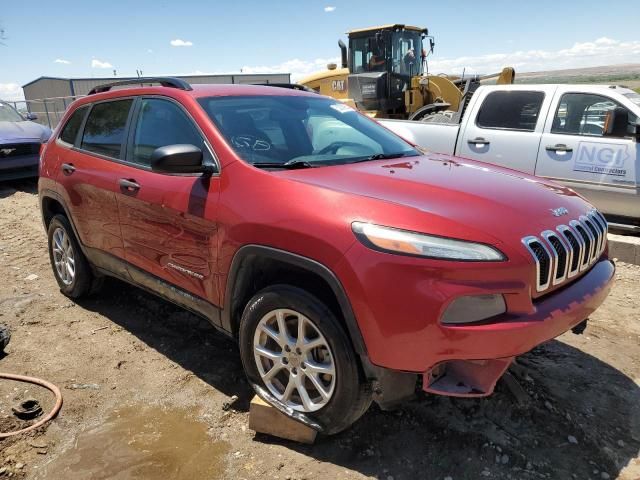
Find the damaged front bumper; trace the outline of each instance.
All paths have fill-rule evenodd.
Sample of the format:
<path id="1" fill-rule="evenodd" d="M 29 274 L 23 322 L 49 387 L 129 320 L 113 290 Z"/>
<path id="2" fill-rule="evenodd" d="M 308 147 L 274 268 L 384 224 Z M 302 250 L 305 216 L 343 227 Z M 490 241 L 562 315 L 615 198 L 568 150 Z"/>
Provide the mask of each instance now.
<path id="1" fill-rule="evenodd" d="M 495 322 L 485 325 L 473 325 L 461 327 L 447 327 L 475 333 L 465 338 L 470 344 L 461 348 L 468 353 L 468 358 L 449 359 L 438 363 L 423 374 L 423 388 L 426 392 L 444 395 L 466 397 L 480 397 L 490 395 L 499 379 L 505 372 L 516 356 L 527 352 L 540 344 L 550 340 L 570 330 L 583 331 L 586 319 L 601 305 L 612 287 L 615 270 L 613 263 L 608 260 L 601 260 L 584 276 L 578 281 L 561 290 L 536 301 L 534 313 L 518 316 L 507 321 Z M 483 354 L 482 349 L 489 344 L 494 358 L 482 358 Z M 496 354 L 496 345 L 501 346 Z"/>
<path id="2" fill-rule="evenodd" d="M 460 397 L 483 397 L 492 394 L 496 384 L 517 356 L 525 353 L 537 346 L 570 330 L 580 333 L 584 329 L 585 321 L 604 301 L 613 285 L 615 269 L 614 265 L 609 259 L 602 259 L 587 273 L 578 280 L 562 289 L 535 300 L 533 312 L 500 318 L 484 324 L 469 324 L 445 327 L 450 332 L 448 344 L 440 346 L 436 361 L 422 373 L 415 373 L 379 368 L 374 390 L 374 398 L 382 408 L 390 408 L 414 394 L 417 377 L 422 376 L 422 389 L 429 393 Z"/>

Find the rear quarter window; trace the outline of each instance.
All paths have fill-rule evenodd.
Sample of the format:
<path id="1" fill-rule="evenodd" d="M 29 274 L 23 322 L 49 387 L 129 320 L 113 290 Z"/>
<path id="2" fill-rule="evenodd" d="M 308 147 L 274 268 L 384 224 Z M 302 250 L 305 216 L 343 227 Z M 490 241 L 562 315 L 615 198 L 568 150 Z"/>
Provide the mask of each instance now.
<path id="1" fill-rule="evenodd" d="M 99 103 L 94 105 L 90 112 L 85 125 L 82 141 L 81 148 L 88 151 L 114 158 L 120 158 L 123 141 L 125 137 L 127 121 L 133 100 L 131 99 L 117 100 Z"/>
<path id="2" fill-rule="evenodd" d="M 523 131 L 534 131 L 537 123 L 540 111 L 544 98 L 544 92 L 532 91 L 497 91 L 489 94 L 484 100 L 482 104 L 476 120 L 476 125 L 481 128 L 514 130 Z"/>
<path id="3" fill-rule="evenodd" d="M 76 141 L 78 133 L 88 109 L 88 106 L 84 106 L 79 108 L 73 113 L 64 126 L 59 137 L 62 141 L 70 145 L 74 145 Z"/>

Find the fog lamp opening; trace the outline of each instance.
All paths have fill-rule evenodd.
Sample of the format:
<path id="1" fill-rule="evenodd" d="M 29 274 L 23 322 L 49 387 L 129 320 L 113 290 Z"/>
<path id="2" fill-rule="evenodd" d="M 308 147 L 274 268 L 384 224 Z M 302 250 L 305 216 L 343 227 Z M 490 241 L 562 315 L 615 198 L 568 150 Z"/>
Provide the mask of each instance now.
<path id="1" fill-rule="evenodd" d="M 502 294 L 484 294 L 480 295 L 472 295 L 459 297 L 449 304 L 441 318 L 441 323 L 451 325 L 471 323 L 482 321 L 506 312 L 506 303 Z"/>

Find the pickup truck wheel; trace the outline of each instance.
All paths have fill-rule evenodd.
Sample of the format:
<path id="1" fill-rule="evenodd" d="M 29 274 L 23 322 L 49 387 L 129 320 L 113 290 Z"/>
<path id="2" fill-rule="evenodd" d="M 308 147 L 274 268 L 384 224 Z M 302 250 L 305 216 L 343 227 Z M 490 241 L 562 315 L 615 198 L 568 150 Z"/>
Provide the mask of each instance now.
<path id="1" fill-rule="evenodd" d="M 326 305 L 304 290 L 289 285 L 276 285 L 260 291 L 248 303 L 243 314 L 240 327 L 240 346 L 243 365 L 250 382 L 259 385 L 287 407 L 307 415 L 324 427 L 324 433 L 333 434 L 345 429 L 358 419 L 366 410 L 371 402 L 371 386 L 364 378 L 358 367 L 358 360 L 346 334 L 336 317 Z"/>
<path id="2" fill-rule="evenodd" d="M 79 298 L 88 293 L 94 285 L 94 278 L 89 264 L 78 244 L 68 219 L 62 215 L 55 215 L 48 225 L 48 243 L 50 260 L 54 275 L 62 293 L 67 296 L 74 299 Z"/>

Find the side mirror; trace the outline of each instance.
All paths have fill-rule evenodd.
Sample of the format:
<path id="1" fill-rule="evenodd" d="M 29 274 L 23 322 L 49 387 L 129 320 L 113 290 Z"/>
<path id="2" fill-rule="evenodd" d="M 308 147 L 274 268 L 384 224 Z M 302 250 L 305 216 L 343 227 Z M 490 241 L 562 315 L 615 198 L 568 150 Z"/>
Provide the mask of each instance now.
<path id="1" fill-rule="evenodd" d="M 150 164 L 153 171 L 163 173 L 202 173 L 208 169 L 203 165 L 203 153 L 201 149 L 193 145 L 187 144 L 176 144 L 160 147 L 154 150 L 151 156 Z"/>
<path id="2" fill-rule="evenodd" d="M 33 121 L 38 119 L 38 115 L 30 112 L 26 114 L 26 119 L 30 121 Z"/>
<path id="3" fill-rule="evenodd" d="M 623 107 L 617 107 L 608 112 L 605 119 L 604 130 L 604 136 L 619 137 L 624 137 L 628 135 L 629 115 L 627 109 Z"/>
<path id="4" fill-rule="evenodd" d="M 634 138 L 636 142 L 640 143 L 640 121 L 635 125 Z"/>

